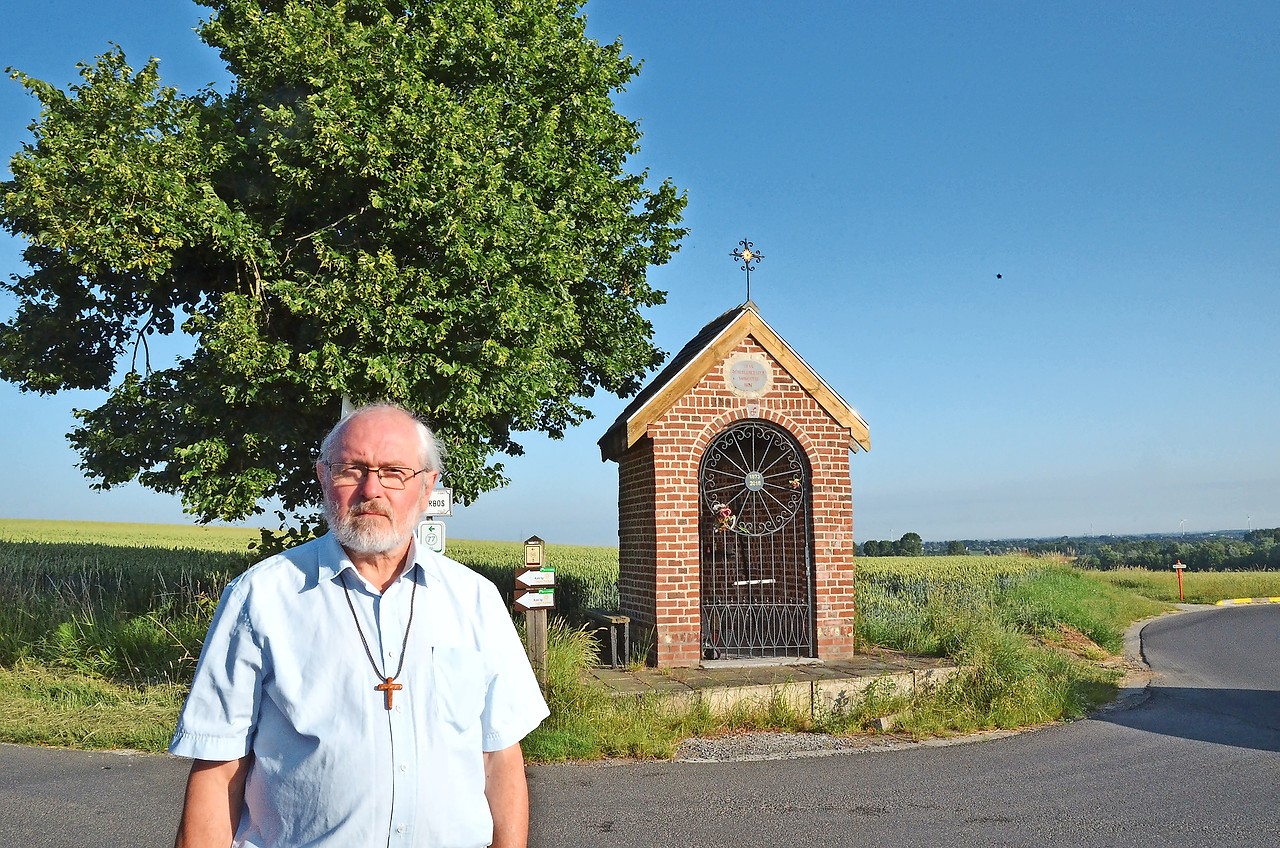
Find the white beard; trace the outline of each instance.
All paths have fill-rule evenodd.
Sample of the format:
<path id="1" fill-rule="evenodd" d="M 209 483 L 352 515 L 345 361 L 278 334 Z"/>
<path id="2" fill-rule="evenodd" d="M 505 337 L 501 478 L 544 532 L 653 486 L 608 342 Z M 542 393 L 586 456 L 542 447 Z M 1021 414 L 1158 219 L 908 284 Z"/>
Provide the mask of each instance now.
<path id="1" fill-rule="evenodd" d="M 412 536 L 413 528 L 397 527 L 393 518 L 390 527 L 378 516 L 356 513 L 360 510 L 367 508 L 367 504 L 356 504 L 342 516 L 333 516 L 333 506 L 326 502 L 326 511 L 330 527 L 343 547 L 353 552 L 363 554 L 379 554 L 391 552 L 402 545 Z"/>

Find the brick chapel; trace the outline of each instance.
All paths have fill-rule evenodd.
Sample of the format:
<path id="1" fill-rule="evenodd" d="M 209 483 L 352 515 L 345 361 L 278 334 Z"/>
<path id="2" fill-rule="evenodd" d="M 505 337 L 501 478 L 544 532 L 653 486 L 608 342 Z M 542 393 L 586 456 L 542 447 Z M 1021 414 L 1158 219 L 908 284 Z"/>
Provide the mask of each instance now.
<path id="1" fill-rule="evenodd" d="M 630 403 L 599 441 L 603 459 L 619 463 L 619 601 L 639 644 L 648 645 L 648 662 L 661 667 L 686 667 L 763 658 L 838 659 L 854 653 L 854 557 L 850 455 L 870 447 L 868 426 L 861 416 L 765 322 L 751 300 L 709 322 Z"/>

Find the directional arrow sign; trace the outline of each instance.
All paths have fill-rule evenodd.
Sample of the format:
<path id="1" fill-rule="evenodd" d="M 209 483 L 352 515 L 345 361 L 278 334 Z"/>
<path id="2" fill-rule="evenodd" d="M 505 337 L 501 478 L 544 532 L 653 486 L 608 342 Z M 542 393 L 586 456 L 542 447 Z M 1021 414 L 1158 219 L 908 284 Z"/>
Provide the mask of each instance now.
<path id="1" fill-rule="evenodd" d="M 550 566 L 518 569 L 516 576 L 516 589 L 548 587 L 555 585 L 555 568 Z"/>
<path id="2" fill-rule="evenodd" d="M 555 608 L 555 588 L 545 588 L 522 590 L 517 589 L 514 600 L 514 607 L 516 611 L 528 612 L 534 610 Z"/>
<path id="3" fill-rule="evenodd" d="M 445 553 L 446 528 L 444 522 L 438 521 L 426 520 L 419 523 L 417 527 L 417 537 L 419 545 L 441 554 Z"/>

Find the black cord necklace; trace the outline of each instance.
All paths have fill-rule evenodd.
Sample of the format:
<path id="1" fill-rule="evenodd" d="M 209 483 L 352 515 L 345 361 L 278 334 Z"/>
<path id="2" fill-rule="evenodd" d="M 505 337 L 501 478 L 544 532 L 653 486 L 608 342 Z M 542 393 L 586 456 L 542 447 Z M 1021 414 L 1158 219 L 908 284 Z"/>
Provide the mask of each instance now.
<path id="1" fill-rule="evenodd" d="M 400 677 L 404 664 L 410 630 L 412 624 L 418 583 L 417 578 L 413 579 L 410 602 L 410 611 L 403 640 L 399 664 L 394 675 L 388 677 L 375 659 L 357 616 L 345 576 L 345 569 L 339 575 L 347 602 L 369 661 L 378 678 L 383 681 L 373 688 L 377 691 L 383 692 L 385 696 L 385 709 L 392 710 L 393 691 L 403 690 L 403 685 L 394 681 Z"/>

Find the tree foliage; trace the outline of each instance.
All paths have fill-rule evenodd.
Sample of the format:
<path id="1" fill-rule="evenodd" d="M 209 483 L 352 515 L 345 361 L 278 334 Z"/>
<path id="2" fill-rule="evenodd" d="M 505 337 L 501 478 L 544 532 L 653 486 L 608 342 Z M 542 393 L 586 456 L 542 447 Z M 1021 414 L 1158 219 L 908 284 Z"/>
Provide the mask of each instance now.
<path id="1" fill-rule="evenodd" d="M 161 84 L 155 59 L 135 71 L 117 47 L 80 70 L 81 81 L 66 91 L 11 70 L 43 106 L 30 140 L 11 160 L 12 179 L 0 186 L 0 225 L 26 239 L 25 270 L 5 285 L 19 299 L 16 315 L 0 327 L 0 376 L 30 391 L 106 390 L 103 405 L 82 411 L 71 437 L 87 474 L 102 489 L 136 478 L 152 489 L 181 494 L 185 508 L 202 520 L 244 518 L 274 496 L 292 513 L 314 506 L 313 449 L 348 395 L 357 402 L 386 399 L 414 408 L 434 423 L 450 451 L 450 483 L 464 502 L 505 482 L 496 454 L 520 454 L 519 432 L 543 431 L 555 437 L 590 415 L 580 401 L 600 389 L 626 396 L 662 358 L 641 310 L 664 301 L 645 276 L 678 250 L 684 197 L 668 180 L 656 186 L 626 163 L 638 151 L 639 127 L 615 111 L 611 98 L 640 70 L 618 44 L 587 40 L 576 0 L 203 0 L 213 11 L 198 33 L 221 54 L 234 80 L 229 89 L 185 95 Z M 190 337 L 190 351 L 168 367 L 150 367 L 148 339 L 175 332 Z"/>
<path id="2" fill-rule="evenodd" d="M 920 556 L 924 554 L 922 537 L 913 531 L 904 534 L 897 542 L 891 541 L 868 540 L 861 544 L 861 553 L 865 556 Z"/>
<path id="3" fill-rule="evenodd" d="M 1165 570 L 1180 562 L 1190 571 L 1257 570 L 1280 570 L 1280 528 L 1252 530 L 1240 538 L 1214 538 L 1185 543 L 1174 539 L 1113 539 L 1081 554 L 1075 562 L 1082 567 L 1106 570 L 1128 567 Z"/>

